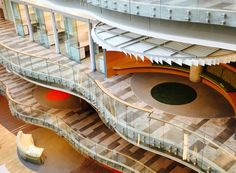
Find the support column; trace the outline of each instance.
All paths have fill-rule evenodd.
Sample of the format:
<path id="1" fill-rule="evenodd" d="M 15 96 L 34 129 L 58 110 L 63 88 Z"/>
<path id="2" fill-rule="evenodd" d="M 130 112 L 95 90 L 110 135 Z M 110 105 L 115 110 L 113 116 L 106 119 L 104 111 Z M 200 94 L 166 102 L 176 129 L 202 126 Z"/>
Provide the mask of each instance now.
<path id="1" fill-rule="evenodd" d="M 13 4 L 12 3 L 14 2 L 11 1 L 9 1 L 8 0 L 11 11 L 10 9 L 11 12 L 12 18 L 12 20 L 14 23 L 16 33 L 18 33 L 17 30 L 17 26 L 15 17 L 14 13 Z"/>
<path id="2" fill-rule="evenodd" d="M 106 56 L 106 49 L 103 49 L 103 54 L 104 68 L 104 75 L 106 79 L 107 77 L 107 69 Z"/>
<path id="3" fill-rule="evenodd" d="M 203 70 L 203 66 L 197 65 L 199 66 L 194 66 L 194 65 L 190 67 L 190 77 L 189 75 L 190 81 L 195 82 L 196 82 L 196 83 L 201 81 L 201 77 L 200 74 L 201 74 Z"/>
<path id="4" fill-rule="evenodd" d="M 52 26 L 54 37 L 55 47 L 56 53 L 60 53 L 60 48 L 58 35 L 56 23 L 55 13 L 53 12 L 51 12 L 51 18 Z"/>
<path id="5" fill-rule="evenodd" d="M 31 22 L 30 17 L 28 6 L 29 5 L 24 5 L 25 12 L 26 18 L 28 29 L 30 40 L 33 41 L 34 40 L 33 35 L 33 30 Z"/>
<path id="6" fill-rule="evenodd" d="M 88 30 L 89 38 L 89 42 L 90 56 L 91 69 L 93 72 L 96 71 L 96 61 L 95 57 L 94 44 L 91 34 L 92 26 L 92 24 L 89 20 L 88 24 L 89 32 Z"/>

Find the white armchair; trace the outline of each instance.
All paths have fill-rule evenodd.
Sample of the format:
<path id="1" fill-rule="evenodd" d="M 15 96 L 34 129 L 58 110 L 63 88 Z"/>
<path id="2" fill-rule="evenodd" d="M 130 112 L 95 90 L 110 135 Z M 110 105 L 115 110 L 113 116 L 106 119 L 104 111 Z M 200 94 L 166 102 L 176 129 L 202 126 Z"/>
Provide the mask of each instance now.
<path id="1" fill-rule="evenodd" d="M 35 146 L 33 138 L 31 134 L 25 134 L 21 131 L 19 131 L 17 135 L 16 144 L 17 142 L 17 148 L 21 157 L 25 160 L 26 160 L 33 163 L 42 164 L 44 161 L 45 157 L 43 152 L 44 150 L 44 148 L 40 148 Z"/>

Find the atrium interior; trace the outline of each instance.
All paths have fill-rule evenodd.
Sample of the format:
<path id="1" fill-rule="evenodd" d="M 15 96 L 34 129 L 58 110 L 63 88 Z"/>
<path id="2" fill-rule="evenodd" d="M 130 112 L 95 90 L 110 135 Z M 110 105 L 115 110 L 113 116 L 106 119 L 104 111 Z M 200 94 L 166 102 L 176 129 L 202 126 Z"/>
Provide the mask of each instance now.
<path id="1" fill-rule="evenodd" d="M 49 173 L 53 172 L 64 173 L 192 173 L 236 173 L 236 28 L 236 0 L 212 0 L 208 1 L 196 0 L 91 0 L 0 0 L 0 173 L 26 173 L 30 172 Z"/>

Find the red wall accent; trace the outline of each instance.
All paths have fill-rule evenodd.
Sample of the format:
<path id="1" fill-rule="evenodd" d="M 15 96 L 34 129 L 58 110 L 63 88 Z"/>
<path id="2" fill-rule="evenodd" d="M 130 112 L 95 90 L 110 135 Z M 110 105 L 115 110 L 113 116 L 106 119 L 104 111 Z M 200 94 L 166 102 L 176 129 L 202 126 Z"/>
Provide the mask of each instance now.
<path id="1" fill-rule="evenodd" d="M 144 62 L 142 59 L 138 58 L 137 59 L 132 55 L 126 55 L 126 54 L 122 52 L 112 51 L 106 51 L 106 55 L 107 73 L 107 77 L 109 77 L 113 76 L 117 74 L 114 68 L 121 68 L 138 67 L 150 67 L 152 66 L 152 62 L 149 59 L 145 58 L 144 57 Z"/>

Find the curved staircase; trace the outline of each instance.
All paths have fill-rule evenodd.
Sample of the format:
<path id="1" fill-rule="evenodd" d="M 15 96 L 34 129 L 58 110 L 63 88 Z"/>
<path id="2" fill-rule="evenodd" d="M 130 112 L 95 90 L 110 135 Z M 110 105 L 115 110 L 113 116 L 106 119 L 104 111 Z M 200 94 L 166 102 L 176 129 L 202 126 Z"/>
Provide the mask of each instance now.
<path id="1" fill-rule="evenodd" d="M 203 132 L 195 132 L 195 130 L 185 128 L 172 122 L 166 121 L 160 118 L 149 110 L 139 108 L 123 101 L 109 93 L 103 86 L 83 69 L 79 65 L 65 59 L 61 61 L 54 61 L 52 58 L 33 55 L 16 50 L 13 45 L 9 48 L 9 37 L 6 42 L 2 37 L 0 45 L 0 59 L 2 64 L 10 71 L 29 81 L 46 87 L 58 89 L 75 95 L 82 98 L 91 104 L 97 111 L 107 126 L 112 128 L 122 137 L 134 145 L 177 161 L 190 167 L 200 172 L 211 172 L 234 173 L 236 165 L 235 152 L 229 148 L 218 142 L 213 140 Z M 41 111 L 36 111 L 31 108 L 22 108 L 12 103 L 11 106 L 12 110 L 17 116 L 26 121 L 47 126 L 62 134 L 75 145 L 75 138 L 79 138 L 75 134 L 66 124 L 61 122 L 56 124 L 58 119 L 47 114 Z M 91 152 L 95 148 L 97 152 L 97 145 L 91 147 L 87 146 L 90 150 L 86 150 L 92 157 L 96 157 Z M 135 171 L 134 167 L 129 167 L 125 163 L 121 163 L 123 168 L 131 171 Z M 19 44 L 25 41 L 24 37 L 16 40 Z M 34 118 L 34 116 L 42 115 L 43 119 Z M 26 116 L 22 110 L 29 111 L 27 114 L 32 116 Z M 151 171 L 141 164 L 145 170 Z M 28 49 L 23 45 L 21 49 Z M 225 158 L 223 162 L 218 158 Z M 75 136 L 71 140 L 70 136 Z M 122 162 L 122 160 L 115 160 L 117 161 Z"/>

